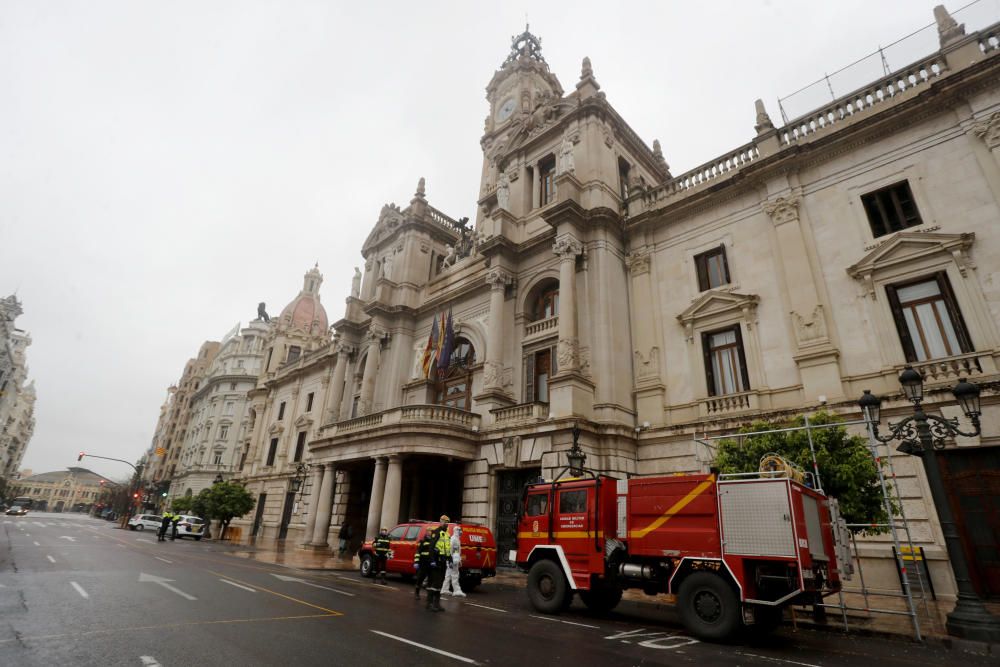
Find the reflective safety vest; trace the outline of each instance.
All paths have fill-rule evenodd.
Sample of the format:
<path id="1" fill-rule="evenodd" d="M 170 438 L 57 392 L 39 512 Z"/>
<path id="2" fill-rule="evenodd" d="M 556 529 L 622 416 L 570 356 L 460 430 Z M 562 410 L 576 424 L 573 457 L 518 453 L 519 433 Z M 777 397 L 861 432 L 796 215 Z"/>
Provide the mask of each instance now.
<path id="1" fill-rule="evenodd" d="M 439 533 L 437 541 L 435 545 L 435 549 L 438 554 L 448 560 L 451 554 L 451 541 L 446 529 L 442 528 Z"/>
<path id="2" fill-rule="evenodd" d="M 390 542 L 387 536 L 379 535 L 373 541 L 373 548 L 377 556 L 386 556 L 390 550 L 391 546 Z"/>
<path id="3" fill-rule="evenodd" d="M 414 555 L 414 564 L 427 564 L 431 557 L 431 551 L 433 544 L 433 540 L 429 531 L 419 543 Z"/>

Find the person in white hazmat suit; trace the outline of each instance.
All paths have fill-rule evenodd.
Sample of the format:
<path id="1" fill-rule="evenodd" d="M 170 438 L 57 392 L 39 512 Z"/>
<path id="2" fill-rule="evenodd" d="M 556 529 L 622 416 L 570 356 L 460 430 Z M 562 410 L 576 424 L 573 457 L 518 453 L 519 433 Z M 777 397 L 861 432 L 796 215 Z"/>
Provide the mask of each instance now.
<path id="1" fill-rule="evenodd" d="M 460 586 L 461 546 L 461 527 L 456 525 L 453 529 L 450 543 L 451 547 L 451 561 L 448 562 L 444 581 L 441 590 L 441 594 L 451 594 L 457 597 L 466 597 Z"/>

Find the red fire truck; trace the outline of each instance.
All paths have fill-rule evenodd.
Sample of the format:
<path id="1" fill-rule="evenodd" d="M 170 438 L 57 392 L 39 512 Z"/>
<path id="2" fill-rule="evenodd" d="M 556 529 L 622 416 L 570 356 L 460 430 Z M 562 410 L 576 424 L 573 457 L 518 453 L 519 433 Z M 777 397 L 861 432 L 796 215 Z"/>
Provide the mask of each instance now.
<path id="1" fill-rule="evenodd" d="M 568 606 L 576 592 L 590 609 L 608 611 L 617 605 L 625 589 L 638 588 L 650 595 L 674 595 L 682 623 L 694 636 L 712 641 L 731 638 L 746 624 L 763 631 L 781 622 L 782 608 L 791 603 L 819 603 L 825 595 L 836 593 L 851 569 L 845 525 L 838 515 L 836 501 L 779 472 L 718 477 L 712 474 L 639 477 L 624 480 L 600 475 L 529 484 L 525 489 L 517 538 L 516 562 L 528 575 L 528 595 L 534 607 L 542 613 L 557 613 Z"/>

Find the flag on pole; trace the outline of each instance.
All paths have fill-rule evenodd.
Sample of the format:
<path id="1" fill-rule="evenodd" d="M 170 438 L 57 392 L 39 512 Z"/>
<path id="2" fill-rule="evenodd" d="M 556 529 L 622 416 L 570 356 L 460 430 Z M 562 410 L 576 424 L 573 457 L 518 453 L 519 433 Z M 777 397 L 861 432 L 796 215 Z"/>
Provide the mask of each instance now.
<path id="1" fill-rule="evenodd" d="M 439 376 L 443 377 L 446 373 L 450 365 L 452 350 L 453 352 L 454 334 L 453 321 L 451 308 L 449 308 L 446 322 L 443 333 L 440 353 L 438 359 L 438 368 Z M 444 320 L 443 313 L 442 320 Z"/>
<path id="2" fill-rule="evenodd" d="M 425 378 L 430 377 L 430 372 L 434 361 L 438 346 L 439 330 L 439 326 L 437 316 L 435 316 L 431 329 L 426 347 L 425 348 L 422 359 L 422 368 Z"/>

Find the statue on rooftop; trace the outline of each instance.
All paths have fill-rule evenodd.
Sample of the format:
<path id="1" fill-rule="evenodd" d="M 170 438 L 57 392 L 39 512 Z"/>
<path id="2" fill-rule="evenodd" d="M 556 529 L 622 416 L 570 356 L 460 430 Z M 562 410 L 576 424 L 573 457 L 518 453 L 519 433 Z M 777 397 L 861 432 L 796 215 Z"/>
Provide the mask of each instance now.
<path id="1" fill-rule="evenodd" d="M 360 294 L 361 282 L 362 278 L 362 274 L 358 267 L 354 267 L 354 275 L 352 279 L 351 296 L 355 298 L 359 298 Z"/>
<path id="2" fill-rule="evenodd" d="M 270 318 L 266 312 L 266 306 L 265 302 L 259 302 L 257 310 L 257 319 L 265 322 L 269 322 Z"/>

